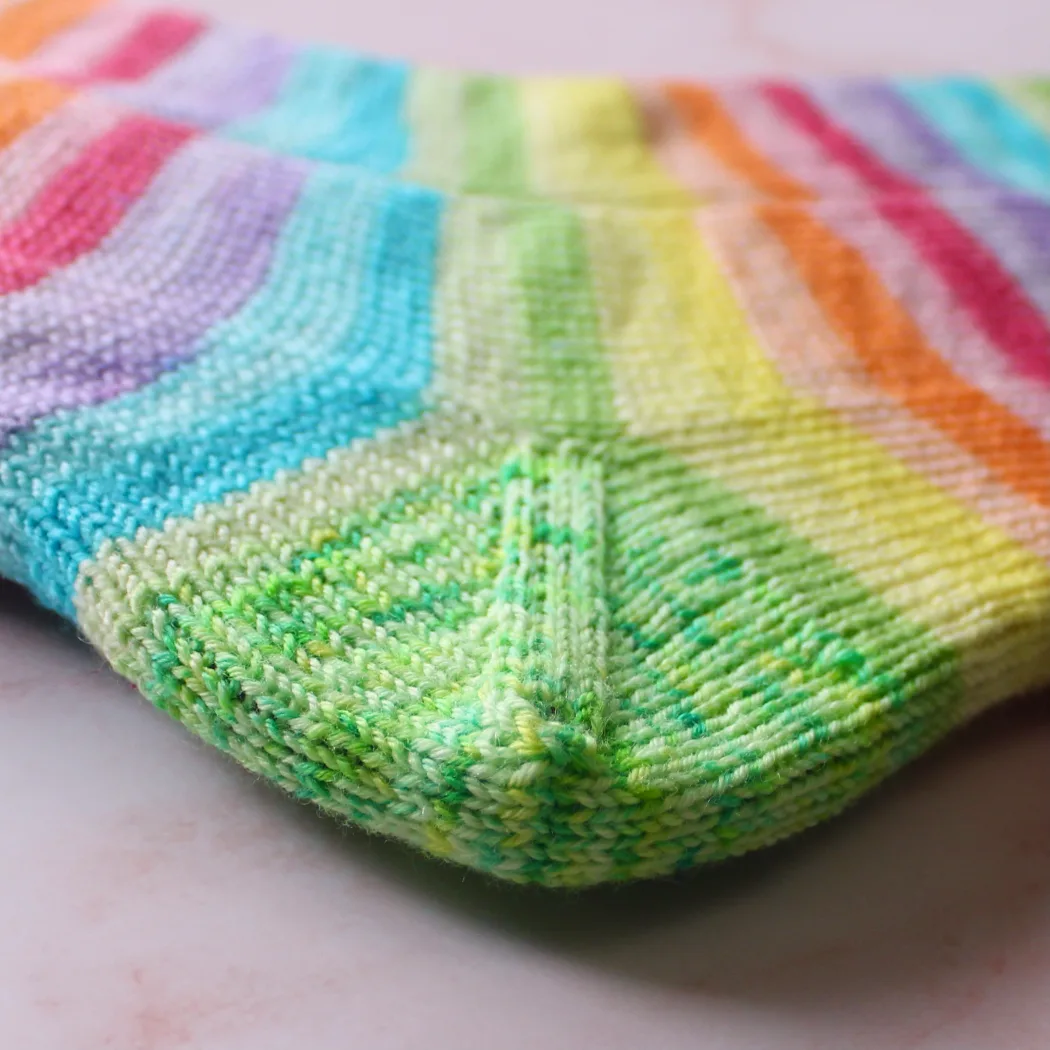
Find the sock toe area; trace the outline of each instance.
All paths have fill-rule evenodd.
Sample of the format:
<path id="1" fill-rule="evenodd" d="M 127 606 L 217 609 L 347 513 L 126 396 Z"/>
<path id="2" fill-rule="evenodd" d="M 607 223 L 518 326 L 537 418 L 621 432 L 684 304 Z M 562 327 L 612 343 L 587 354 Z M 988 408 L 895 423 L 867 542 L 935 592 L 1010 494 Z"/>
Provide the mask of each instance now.
<path id="1" fill-rule="evenodd" d="M 571 885 L 660 874 L 765 845 L 835 812 L 946 729 L 958 696 L 953 658 L 822 556 L 731 494 L 690 477 L 664 455 L 642 444 L 522 439 L 432 417 L 373 442 L 349 448 L 158 530 L 108 544 L 80 573 L 77 611 L 84 630 L 120 673 L 134 680 L 152 701 L 256 772 L 335 813 L 443 856 L 512 880 Z"/>
<path id="2" fill-rule="evenodd" d="M 539 448 L 530 441 L 456 433 L 456 425 L 427 422 L 377 443 L 344 450 L 307 467 L 299 478 L 281 478 L 161 530 L 110 543 L 80 574 L 79 622 L 119 672 L 134 680 L 151 700 L 247 766 L 323 807 L 437 853 L 510 877 L 546 881 L 566 837 L 533 847 L 546 809 L 560 810 L 558 778 L 609 784 L 598 744 L 605 732 L 607 612 L 605 588 L 601 460 L 570 441 Z"/>

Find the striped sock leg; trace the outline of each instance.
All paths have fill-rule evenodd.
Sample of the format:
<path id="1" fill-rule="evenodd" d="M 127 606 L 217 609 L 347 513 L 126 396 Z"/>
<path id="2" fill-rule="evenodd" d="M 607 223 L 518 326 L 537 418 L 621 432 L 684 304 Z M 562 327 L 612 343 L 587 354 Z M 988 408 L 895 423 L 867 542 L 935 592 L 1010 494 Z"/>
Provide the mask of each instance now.
<path id="1" fill-rule="evenodd" d="M 247 766 L 340 816 L 505 878 L 565 886 L 660 874 L 759 848 L 834 814 L 968 716 L 1046 680 L 1050 647 L 1050 310 L 1038 92 L 968 82 L 629 86 L 605 81 L 455 80 L 454 107 L 429 73 L 400 95 L 363 92 L 348 56 L 312 58 L 259 110 L 229 83 L 234 116 L 158 115 L 210 94 L 181 64 L 208 58 L 213 29 L 193 35 L 189 16 L 140 16 L 35 0 L 4 11 L 7 58 L 36 63 L 0 86 L 0 569 L 79 625 L 110 662 L 160 706 Z M 427 97 L 444 116 L 403 127 Z"/>

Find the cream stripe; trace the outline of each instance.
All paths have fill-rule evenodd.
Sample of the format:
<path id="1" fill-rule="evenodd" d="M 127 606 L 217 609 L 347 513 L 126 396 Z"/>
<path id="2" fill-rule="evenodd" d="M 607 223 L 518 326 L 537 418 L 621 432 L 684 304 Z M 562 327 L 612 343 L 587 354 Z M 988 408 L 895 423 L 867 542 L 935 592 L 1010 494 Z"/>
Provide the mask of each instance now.
<path id="1" fill-rule="evenodd" d="M 645 84 L 635 87 L 635 96 L 644 118 L 650 149 L 664 170 L 674 175 L 675 180 L 687 189 L 691 200 L 697 201 L 749 199 L 759 195 L 752 188 L 705 151 L 697 148 L 694 140 L 662 87 L 657 84 Z"/>
<path id="2" fill-rule="evenodd" d="M 447 190 L 455 190 L 462 185 L 464 173 L 465 127 L 464 100 L 464 77 L 460 74 L 438 69 L 420 68 L 412 73 L 407 102 L 407 119 L 409 126 L 410 158 L 400 174 L 402 178 Z"/>
<path id="3" fill-rule="evenodd" d="M 434 396 L 439 404 L 458 404 L 484 414 L 497 413 L 504 419 L 526 413 L 536 394 L 522 365 L 528 358 L 530 347 L 523 296 L 515 276 L 514 250 L 511 240 L 516 219 L 520 221 L 521 203 L 476 197 L 451 200 L 445 214 L 435 298 Z"/>
<path id="4" fill-rule="evenodd" d="M 831 330 L 821 312 L 798 277 L 786 250 L 777 238 L 747 210 L 728 218 L 724 213 L 706 212 L 699 217 L 699 228 L 716 249 L 765 348 L 791 387 L 815 396 L 923 476 L 929 478 L 1050 564 L 1050 510 L 1033 504 L 996 480 L 981 462 L 945 437 L 940 431 L 910 413 L 866 379 L 855 358 Z"/>
<path id="5" fill-rule="evenodd" d="M 618 408 L 633 433 L 660 441 L 701 471 L 756 502 L 854 572 L 876 593 L 960 651 L 972 705 L 977 708 L 1035 684 L 1045 673 L 1045 655 L 1050 644 L 1050 568 L 1032 554 L 808 395 L 792 390 L 771 365 L 715 258 L 699 236 L 687 237 L 681 225 L 689 220 L 665 214 L 607 214 L 606 225 L 587 222 L 596 284 L 601 289 L 603 334 L 614 368 Z M 1036 547 L 1046 549 L 1045 518 L 1027 517 Z M 885 415 L 878 427 L 904 436 L 898 416 Z M 634 236 L 610 233 L 608 220 L 635 225 Z M 789 308 L 770 297 L 768 309 Z"/>
<path id="6" fill-rule="evenodd" d="M 960 651 L 973 709 L 1030 686 L 1045 674 L 1045 656 L 1050 640 L 1050 571 L 1038 559 L 810 397 L 792 390 L 771 365 L 713 254 L 695 231 L 688 211 L 631 212 L 591 205 L 579 210 L 588 241 L 619 411 L 633 433 L 658 440 L 701 471 L 749 498 L 857 574 L 871 589 Z M 140 593 L 143 583 L 135 575 L 145 563 L 163 567 L 173 590 L 193 565 L 210 586 L 223 585 L 225 568 L 242 556 L 284 562 L 301 542 L 317 542 L 350 506 L 367 504 L 398 486 L 414 487 L 440 461 L 457 470 L 481 452 L 463 447 L 454 427 L 441 436 L 432 417 L 395 437 L 332 453 L 325 462 L 199 512 L 193 521 L 170 521 L 163 531 L 108 545 L 97 567 L 85 566 L 78 585 L 84 622 L 120 646 L 119 626 L 106 624 L 106 594 L 84 597 L 87 582 L 101 570 L 117 586 L 111 601 Z M 555 163 L 552 152 L 564 125 L 553 120 L 547 148 L 535 156 L 534 175 L 547 192 L 571 193 L 592 168 L 593 159 L 570 151 Z M 617 194 L 644 198 L 658 186 L 657 176 L 636 158 L 614 166 Z M 544 111 L 532 86 L 528 105 L 530 130 Z M 878 425 L 899 435 L 906 433 L 887 415 Z M 482 338 L 465 326 L 463 337 Z M 121 565 L 118 550 L 135 568 Z"/>
<path id="7" fill-rule="evenodd" d="M 447 472 L 460 473 L 487 455 L 488 445 L 466 436 L 463 421 L 434 415 L 333 451 L 323 460 L 308 461 L 298 470 L 280 473 L 273 481 L 255 483 L 248 491 L 229 494 L 221 503 L 199 505 L 192 518 L 169 518 L 161 529 L 140 529 L 133 539 L 106 540 L 96 556 L 83 563 L 77 580 L 75 601 L 79 622 L 92 643 L 99 647 L 119 672 L 140 681 L 148 667 L 139 666 L 149 653 L 133 644 L 135 635 L 151 632 L 143 617 L 153 611 L 152 600 L 157 591 L 178 594 L 189 584 L 206 599 L 222 599 L 232 587 L 257 583 L 261 575 L 282 570 L 305 546 L 317 547 L 337 536 L 348 515 L 390 498 L 399 491 L 416 489 Z"/>
<path id="8" fill-rule="evenodd" d="M 115 44 L 144 18 L 144 11 L 119 3 L 104 7 L 47 41 L 26 63 L 27 68 L 40 75 L 80 75 L 112 50 Z"/>
<path id="9" fill-rule="evenodd" d="M 817 179 L 822 192 L 831 192 L 831 197 L 811 206 L 819 219 L 842 239 L 860 249 L 872 271 L 877 273 L 889 291 L 906 307 L 925 338 L 961 378 L 983 389 L 1045 437 L 1050 438 L 1050 393 L 1014 374 L 1000 351 L 969 322 L 948 286 L 919 259 L 915 246 L 883 219 L 869 202 L 870 192 L 849 170 L 826 162 L 817 143 L 788 126 L 763 99 L 750 90 L 736 89 L 721 98 L 748 140 L 767 147 L 779 168 L 800 182 L 814 184 Z"/>
<path id="10" fill-rule="evenodd" d="M 89 98 L 75 96 L 22 134 L 0 153 L 0 222 L 7 223 L 15 219 L 29 204 L 54 175 L 77 158 L 84 148 L 113 127 L 122 115 L 120 111 L 99 105 Z"/>
<path id="11" fill-rule="evenodd" d="M 1050 389 L 1026 380 L 1011 369 L 1008 359 L 974 326 L 945 282 L 920 259 L 914 245 L 881 218 L 863 196 L 849 201 L 819 201 L 807 206 L 813 216 L 841 239 L 860 250 L 870 270 L 879 277 L 887 291 L 905 308 L 925 339 L 958 376 L 982 390 L 1036 430 L 1042 438 L 1050 443 Z"/>

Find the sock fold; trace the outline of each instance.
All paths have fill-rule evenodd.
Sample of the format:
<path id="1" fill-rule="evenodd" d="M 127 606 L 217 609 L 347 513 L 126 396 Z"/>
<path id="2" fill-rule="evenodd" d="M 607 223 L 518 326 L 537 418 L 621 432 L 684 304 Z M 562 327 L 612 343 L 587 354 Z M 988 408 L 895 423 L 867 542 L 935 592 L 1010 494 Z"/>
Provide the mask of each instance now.
<path id="1" fill-rule="evenodd" d="M 175 11 L 73 0 L 23 0 L 0 10 L 0 568 L 72 622 L 148 699 L 251 770 L 342 818 L 507 880 L 566 886 L 667 874 L 756 850 L 832 817 L 979 711 L 1050 681 L 1050 93 L 1038 78 L 636 84 L 609 78 L 514 78 L 430 69 L 287 41 Z"/>

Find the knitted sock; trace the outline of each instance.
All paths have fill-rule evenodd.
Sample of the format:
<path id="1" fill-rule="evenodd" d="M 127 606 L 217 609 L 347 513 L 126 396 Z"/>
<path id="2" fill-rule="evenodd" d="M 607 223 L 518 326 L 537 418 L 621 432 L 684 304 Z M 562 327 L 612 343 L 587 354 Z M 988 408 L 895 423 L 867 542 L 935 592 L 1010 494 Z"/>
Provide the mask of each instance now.
<path id="1" fill-rule="evenodd" d="M 0 57 L 24 63 L 27 72 L 94 90 L 129 107 L 291 155 L 368 168 L 450 191 L 663 203 L 668 197 L 667 179 L 652 176 L 652 144 L 658 140 L 670 156 L 686 154 L 690 189 L 712 197 L 741 191 L 739 173 L 689 155 L 696 131 L 709 120 L 715 133 L 719 119 L 694 100 L 670 99 L 660 85 L 630 85 L 614 78 L 505 77 L 417 67 L 330 47 L 296 44 L 275 35 L 220 23 L 199 14 L 110 0 L 19 0 L 0 17 Z M 960 160 L 1029 191 L 1048 192 L 1045 128 L 1050 121 L 1050 86 L 1031 79 L 999 82 L 990 94 L 987 85 L 958 80 L 876 83 L 842 82 L 819 89 L 832 117 L 848 114 L 869 138 L 896 151 L 891 159 L 909 174 L 959 179 Z M 786 131 L 763 128 L 763 152 L 788 166 L 803 164 L 806 184 L 820 191 L 839 184 Z M 779 118 L 756 107 L 746 85 L 722 91 L 720 100 L 745 127 Z M 776 193 L 777 179 L 756 188 Z"/>
<path id="2" fill-rule="evenodd" d="M 25 72 L 91 89 L 129 107 L 288 154 L 391 173 L 446 190 L 521 195 L 563 192 L 555 173 L 525 162 L 525 153 L 556 156 L 560 165 L 584 163 L 597 138 L 603 138 L 606 178 L 591 170 L 580 190 L 605 201 L 625 192 L 634 196 L 666 193 L 665 183 L 623 178 L 617 167 L 636 174 L 650 162 L 639 117 L 622 81 L 569 82 L 558 78 L 525 80 L 410 67 L 402 62 L 365 58 L 335 48 L 297 45 L 271 35 L 223 25 L 198 15 L 97 0 L 27 0 L 11 10 L 7 27 L 0 22 L 0 56 L 24 63 Z M 579 150 L 581 132 L 590 140 L 586 148 Z"/>
<path id="3" fill-rule="evenodd" d="M 446 857 L 516 880 L 568 885 L 658 874 L 761 847 L 831 815 L 983 707 L 1050 679 L 1050 211 L 1039 83 L 998 88 L 975 82 L 677 85 L 502 81 L 513 114 L 534 91 L 580 135 L 544 139 L 531 119 L 508 123 L 473 103 L 450 125 L 459 141 L 441 191 L 385 177 L 419 160 L 418 141 L 393 165 L 365 155 L 318 163 L 220 138 L 43 80 L 0 83 L 0 568 L 68 617 L 156 703 L 249 767 L 331 811 Z M 35 27 L 74 8 L 54 1 L 17 8 L 0 37 L 15 60 L 48 45 Z M 312 152 L 268 134 L 260 139 L 291 154 Z"/>

